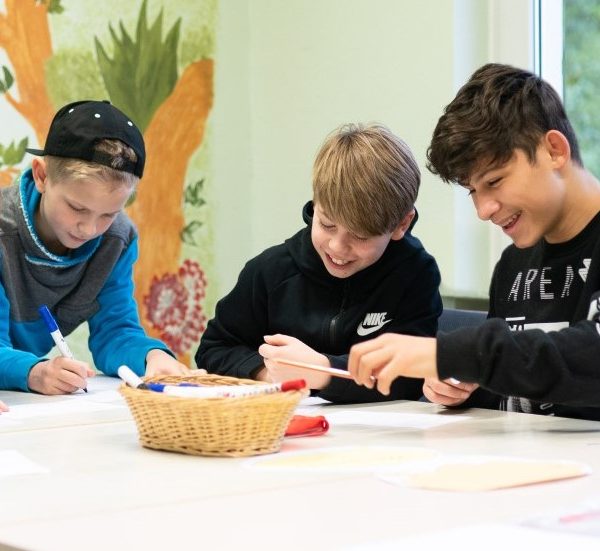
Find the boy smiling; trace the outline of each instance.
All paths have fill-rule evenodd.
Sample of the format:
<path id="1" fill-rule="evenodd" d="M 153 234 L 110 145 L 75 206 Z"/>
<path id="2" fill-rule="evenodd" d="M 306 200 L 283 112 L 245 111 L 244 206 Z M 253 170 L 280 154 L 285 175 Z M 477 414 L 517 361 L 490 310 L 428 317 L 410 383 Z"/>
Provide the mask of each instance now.
<path id="1" fill-rule="evenodd" d="M 521 412 L 600 419 L 600 406 L 600 397 L 600 377 L 596 366 L 600 345 L 596 323 L 585 321 L 589 313 L 598 318 L 596 293 L 600 288 L 600 183 L 583 165 L 577 140 L 558 95 L 547 82 L 528 71 L 501 64 L 487 64 L 476 71 L 447 106 L 434 131 L 428 154 L 429 168 L 447 182 L 456 182 L 468 190 L 479 218 L 497 224 L 513 242 L 501 255 L 490 284 L 490 319 L 478 328 L 466 328 L 430 339 L 390 336 L 357 346 L 351 354 L 350 370 L 359 382 L 372 387 L 371 375 L 377 376 L 379 389 L 385 393 L 396 375 L 425 377 L 424 393 L 431 401 L 446 405 L 483 405 Z M 476 389 L 478 384 L 498 394 L 488 394 Z"/>
<path id="2" fill-rule="evenodd" d="M 276 357 L 345 369 L 350 346 L 372 335 L 384 332 L 404 332 L 416 335 L 434 335 L 442 305 L 438 290 L 440 278 L 436 263 L 410 231 L 416 220 L 414 206 L 420 182 L 420 172 L 408 146 L 385 127 L 378 125 L 347 125 L 337 130 L 325 141 L 316 158 L 313 171 L 313 201 L 304 206 L 303 217 L 307 226 L 282 244 L 268 249 L 246 264 L 234 289 L 218 303 L 214 319 L 209 322 L 196 355 L 197 366 L 211 372 L 269 381 L 303 378 L 321 397 L 338 402 L 385 400 L 379 392 L 362 388 L 347 380 L 333 380 L 326 374 L 280 366 L 271 360 Z M 419 399 L 421 383 L 407 379 L 395 383 L 390 399 Z"/>

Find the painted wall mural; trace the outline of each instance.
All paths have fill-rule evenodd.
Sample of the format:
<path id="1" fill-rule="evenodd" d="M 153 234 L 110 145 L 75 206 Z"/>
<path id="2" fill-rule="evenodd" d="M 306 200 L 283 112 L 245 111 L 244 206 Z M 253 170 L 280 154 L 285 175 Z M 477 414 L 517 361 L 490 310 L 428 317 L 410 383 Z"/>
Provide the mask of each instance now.
<path id="1" fill-rule="evenodd" d="M 182 361 L 189 363 L 205 325 L 212 301 L 208 284 L 212 274 L 211 228 L 206 206 L 206 190 L 210 180 L 210 145 L 208 121 L 213 102 L 214 40 L 217 0 L 102 0 L 4 0 L 0 5 L 0 121 L 0 186 L 8 186 L 31 161 L 24 148 L 42 146 L 53 114 L 62 104 L 81 99 L 108 99 L 131 117 L 144 134 L 147 153 L 145 174 L 127 212 L 137 225 L 140 236 L 140 254 L 135 270 L 136 297 L 143 325 L 148 333 L 165 341 Z"/>

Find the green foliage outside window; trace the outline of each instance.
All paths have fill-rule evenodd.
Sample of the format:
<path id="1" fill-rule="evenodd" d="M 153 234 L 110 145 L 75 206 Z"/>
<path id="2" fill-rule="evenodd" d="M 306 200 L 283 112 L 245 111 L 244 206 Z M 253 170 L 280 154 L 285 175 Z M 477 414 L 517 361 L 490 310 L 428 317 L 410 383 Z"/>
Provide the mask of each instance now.
<path id="1" fill-rule="evenodd" d="M 600 179 L 600 10 L 600 0 L 563 0 L 564 41 L 563 67 L 564 89 L 564 101 L 567 112 L 577 134 L 584 165 Z"/>

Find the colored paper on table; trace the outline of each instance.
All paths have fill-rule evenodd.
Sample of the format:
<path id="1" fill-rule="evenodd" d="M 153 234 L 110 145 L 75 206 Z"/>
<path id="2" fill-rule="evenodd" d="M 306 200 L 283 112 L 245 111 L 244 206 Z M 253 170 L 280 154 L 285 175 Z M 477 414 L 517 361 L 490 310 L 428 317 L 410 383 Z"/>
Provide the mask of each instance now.
<path id="1" fill-rule="evenodd" d="M 420 462 L 431 459 L 437 455 L 436 451 L 427 448 L 386 446 L 346 446 L 310 450 L 292 451 L 288 452 L 284 451 L 274 455 L 255 458 L 247 461 L 247 465 L 263 470 L 282 470 L 318 472 L 373 472 L 390 469 L 396 470 L 400 465 L 415 462 Z"/>
<path id="2" fill-rule="evenodd" d="M 382 474 L 381 478 L 386 481 L 423 489 L 449 491 L 477 492 L 502 489 L 585 476 L 591 473 L 591 468 L 587 465 L 572 461 L 523 459 L 500 457 L 480 457 L 443 457 L 427 465 L 422 465 L 415 469 L 396 474 Z"/>
<path id="3" fill-rule="evenodd" d="M 325 434 L 329 428 L 329 424 L 327 420 L 324 416 L 316 416 L 294 415 L 290 421 L 286 430 L 285 435 L 287 437 L 315 436 Z"/>

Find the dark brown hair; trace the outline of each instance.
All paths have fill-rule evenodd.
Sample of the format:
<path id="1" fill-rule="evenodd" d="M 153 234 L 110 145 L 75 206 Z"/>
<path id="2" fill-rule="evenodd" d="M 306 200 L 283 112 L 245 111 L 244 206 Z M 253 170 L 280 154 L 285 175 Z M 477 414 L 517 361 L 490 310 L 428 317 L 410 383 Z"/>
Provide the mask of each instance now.
<path id="1" fill-rule="evenodd" d="M 446 182 L 455 182 L 466 186 L 474 172 L 484 168 L 500 166 L 510 160 L 516 148 L 523 150 L 531 163 L 535 162 L 537 149 L 543 136 L 550 130 L 559 130 L 569 142 L 572 160 L 579 165 L 583 166 L 575 133 L 568 119 L 559 96 L 549 84 L 533 73 L 507 65 L 497 64 L 486 64 L 473 73 L 470 79 L 458 92 L 455 98 L 445 109 L 437 124 L 427 154 L 427 168 Z"/>

